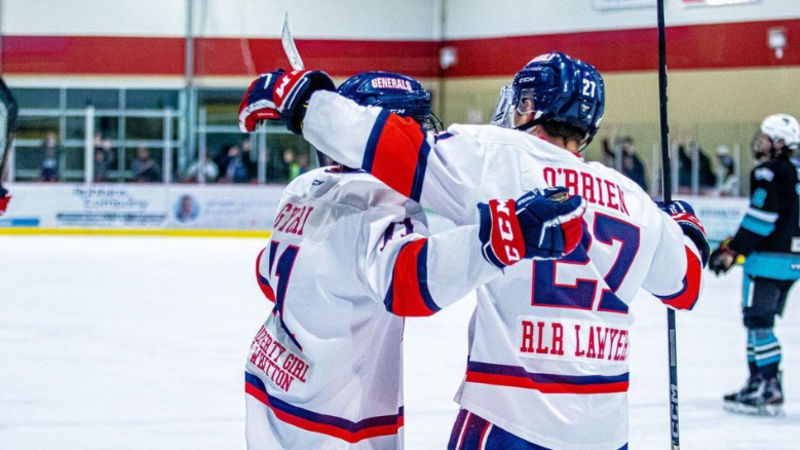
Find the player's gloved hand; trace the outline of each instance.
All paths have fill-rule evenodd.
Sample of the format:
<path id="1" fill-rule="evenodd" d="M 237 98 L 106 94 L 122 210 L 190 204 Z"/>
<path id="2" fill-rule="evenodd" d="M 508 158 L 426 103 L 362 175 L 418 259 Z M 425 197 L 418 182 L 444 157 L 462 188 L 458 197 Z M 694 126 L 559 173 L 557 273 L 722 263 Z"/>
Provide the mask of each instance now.
<path id="1" fill-rule="evenodd" d="M 736 261 L 739 254 L 728 246 L 732 240 L 732 237 L 728 237 L 720 243 L 717 249 L 712 252 L 710 258 L 709 268 L 718 276 L 729 271 Z"/>
<path id="2" fill-rule="evenodd" d="M 566 187 L 546 189 L 543 193 L 535 189 L 516 200 L 492 200 L 487 204 L 482 203 L 478 205 L 480 216 L 480 227 L 479 234 L 485 259 L 501 269 L 524 259 L 560 259 L 572 252 L 579 244 L 583 235 L 583 217 L 587 205 L 581 196 L 570 196 Z"/>
<path id="3" fill-rule="evenodd" d="M 696 216 L 694 211 L 690 204 L 681 200 L 677 200 L 667 204 L 660 202 L 656 202 L 659 208 L 669 215 L 676 221 L 681 228 L 684 234 L 692 240 L 701 254 L 701 260 L 704 268 L 709 263 L 710 248 L 706 233 L 702 224 Z"/>
<path id="4" fill-rule="evenodd" d="M 268 120 L 282 120 L 289 130 L 296 134 L 302 134 L 302 126 L 308 101 L 313 93 L 319 90 L 335 91 L 335 86 L 332 80 L 325 72 L 317 71 L 298 71 L 286 72 L 282 70 L 267 73 L 252 82 L 239 105 L 239 127 L 241 132 L 252 132 L 261 121 Z"/>
<path id="5" fill-rule="evenodd" d="M 0 216 L 2 216 L 5 212 L 9 203 L 11 198 L 8 194 L 8 191 L 1 186 L 0 187 Z"/>

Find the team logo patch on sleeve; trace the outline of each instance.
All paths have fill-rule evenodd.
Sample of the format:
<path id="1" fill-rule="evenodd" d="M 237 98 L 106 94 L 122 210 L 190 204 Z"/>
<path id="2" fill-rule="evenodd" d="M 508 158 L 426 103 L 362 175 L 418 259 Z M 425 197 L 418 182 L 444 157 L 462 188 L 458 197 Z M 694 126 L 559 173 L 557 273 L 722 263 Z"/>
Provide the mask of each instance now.
<path id="1" fill-rule="evenodd" d="M 759 180 L 772 181 L 774 177 L 774 173 L 771 169 L 767 168 L 762 168 L 755 170 L 754 175 L 754 176 L 756 180 Z"/>

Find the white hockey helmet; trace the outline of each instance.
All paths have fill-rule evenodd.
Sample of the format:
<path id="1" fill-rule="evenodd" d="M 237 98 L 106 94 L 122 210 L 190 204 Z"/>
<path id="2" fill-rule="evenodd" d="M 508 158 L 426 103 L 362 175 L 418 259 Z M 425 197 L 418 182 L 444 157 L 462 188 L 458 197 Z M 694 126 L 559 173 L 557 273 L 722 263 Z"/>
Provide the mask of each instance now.
<path id="1" fill-rule="evenodd" d="M 786 114 L 774 114 L 765 118 L 761 125 L 761 132 L 769 137 L 774 142 L 782 140 L 786 146 L 795 151 L 800 145 L 800 124 L 793 116 Z"/>

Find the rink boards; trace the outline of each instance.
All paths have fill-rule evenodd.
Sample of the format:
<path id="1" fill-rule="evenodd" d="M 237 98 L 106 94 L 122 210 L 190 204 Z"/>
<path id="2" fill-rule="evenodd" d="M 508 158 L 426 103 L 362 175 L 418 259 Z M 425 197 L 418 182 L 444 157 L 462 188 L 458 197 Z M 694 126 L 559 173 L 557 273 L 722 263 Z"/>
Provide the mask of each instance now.
<path id="1" fill-rule="evenodd" d="M 109 184 L 88 186 L 83 184 L 17 184 L 10 187 L 13 197 L 8 213 L 0 219 L 0 234 L 49 234 L 60 235 L 83 234 L 129 235 L 256 237 L 268 236 L 284 186 L 192 185 L 141 185 Z M 719 241 L 735 232 L 748 205 L 746 198 L 687 197 L 705 226 L 710 240 Z M 432 221 L 439 221 L 435 214 L 428 211 Z"/>

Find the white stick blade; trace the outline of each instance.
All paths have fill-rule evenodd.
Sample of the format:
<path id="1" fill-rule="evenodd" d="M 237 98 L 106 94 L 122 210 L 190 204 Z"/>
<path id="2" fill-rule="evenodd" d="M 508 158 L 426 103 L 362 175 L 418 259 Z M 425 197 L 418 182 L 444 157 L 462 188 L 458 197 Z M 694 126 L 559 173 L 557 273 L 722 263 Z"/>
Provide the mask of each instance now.
<path id="1" fill-rule="evenodd" d="M 291 65 L 294 70 L 304 70 L 305 67 L 297 49 L 289 26 L 288 15 L 287 11 L 284 22 L 281 39 L 284 51 Z"/>

